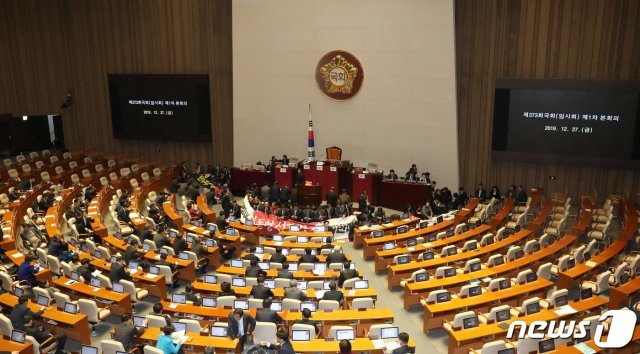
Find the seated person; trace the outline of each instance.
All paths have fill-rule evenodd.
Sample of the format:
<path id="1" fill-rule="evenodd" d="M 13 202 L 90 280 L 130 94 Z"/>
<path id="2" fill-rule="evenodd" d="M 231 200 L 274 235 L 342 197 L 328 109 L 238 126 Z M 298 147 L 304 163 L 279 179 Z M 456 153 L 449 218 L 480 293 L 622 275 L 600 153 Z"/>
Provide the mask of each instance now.
<path id="1" fill-rule="evenodd" d="M 232 289 L 231 285 L 232 284 L 228 282 L 225 282 L 221 283 L 221 291 L 219 295 L 220 296 L 236 296 L 236 294 L 234 290 Z"/>
<path id="2" fill-rule="evenodd" d="M 24 325 L 18 329 L 24 331 L 28 335 L 33 337 L 39 344 L 43 343 L 51 337 L 55 337 L 56 341 L 57 341 L 56 354 L 62 354 L 64 349 L 67 337 L 65 334 L 58 334 L 54 335 L 50 329 L 46 329 L 42 326 L 33 326 L 33 320 L 34 316 L 30 314 L 26 314 L 24 317 Z"/>

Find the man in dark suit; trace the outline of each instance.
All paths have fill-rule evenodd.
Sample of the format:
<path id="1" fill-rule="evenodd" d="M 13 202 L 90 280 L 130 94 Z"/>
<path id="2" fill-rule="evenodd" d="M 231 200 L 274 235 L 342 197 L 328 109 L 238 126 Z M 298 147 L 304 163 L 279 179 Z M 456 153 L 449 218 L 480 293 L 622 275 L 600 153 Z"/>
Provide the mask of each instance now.
<path id="1" fill-rule="evenodd" d="M 249 295 L 256 299 L 267 299 L 273 296 L 275 296 L 274 295 L 271 289 L 267 288 L 264 284 L 264 276 L 258 276 L 257 279 L 257 284 L 253 286 Z M 257 316 L 257 320 L 260 321 L 258 318 Z"/>
<path id="2" fill-rule="evenodd" d="M 277 278 L 291 279 L 295 278 L 294 277 L 293 273 L 289 271 L 289 264 L 285 262 L 285 263 L 282 264 L 282 270 L 279 270 L 277 274 Z"/>
<path id="3" fill-rule="evenodd" d="M 367 212 L 368 207 L 368 203 L 366 191 L 362 191 L 358 199 L 359 212 Z"/>
<path id="4" fill-rule="evenodd" d="M 350 269 L 351 263 L 350 261 L 345 261 L 343 264 L 343 269 L 340 273 L 338 281 L 338 287 L 342 287 L 345 281 L 349 279 L 356 278 L 358 277 L 358 271 L 354 269 Z"/>
<path id="5" fill-rule="evenodd" d="M 398 180 L 398 176 L 392 168 L 389 172 L 389 174 L 385 176 L 385 179 L 388 180 L 394 181 Z"/>
<path id="6" fill-rule="evenodd" d="M 320 322 L 311 320 L 312 312 L 307 308 L 306 308 L 302 310 L 302 319 L 294 321 L 294 324 L 300 324 L 311 325 L 315 327 L 316 329 L 316 333 L 320 333 Z"/>
<path id="7" fill-rule="evenodd" d="M 271 202 L 274 202 L 278 201 L 280 194 L 280 188 L 276 180 L 272 186 L 271 186 L 269 194 L 269 199 L 267 199 Z"/>
<path id="8" fill-rule="evenodd" d="M 285 184 L 280 190 L 280 195 L 279 197 L 280 203 L 284 204 L 289 202 L 291 191 L 291 190 L 288 184 Z"/>
<path id="9" fill-rule="evenodd" d="M 168 236 L 167 230 L 165 229 L 161 232 L 157 233 L 153 236 L 153 240 L 158 250 L 162 249 L 163 246 L 171 246 L 171 242 Z"/>
<path id="10" fill-rule="evenodd" d="M 522 185 L 519 185 L 517 190 L 516 203 L 521 204 L 523 204 L 527 202 L 528 198 L 526 191 L 523 187 Z"/>
<path id="11" fill-rule="evenodd" d="M 256 321 L 261 322 L 271 322 L 277 324 L 282 324 L 283 320 L 279 314 L 275 311 L 271 310 L 272 299 L 266 297 L 263 301 L 263 308 L 257 309 L 256 314 Z"/>
<path id="12" fill-rule="evenodd" d="M 260 275 L 264 277 L 267 273 L 258 266 L 258 261 L 254 259 L 250 261 L 250 266 L 246 268 L 245 273 L 245 277 L 259 277 Z"/>
<path id="13" fill-rule="evenodd" d="M 308 299 L 307 295 L 301 290 L 297 288 L 297 280 L 295 279 L 291 279 L 290 282 L 290 287 L 284 289 L 284 298 L 294 299 L 298 300 L 305 301 Z"/>
<path id="14" fill-rule="evenodd" d="M 30 314 L 26 314 L 24 320 L 24 326 L 17 328 L 23 331 L 28 335 L 33 337 L 39 344 L 43 343 L 51 337 L 55 337 L 57 343 L 56 350 L 56 354 L 62 354 L 66 343 L 67 337 L 65 334 L 59 334 L 53 335 L 50 329 L 46 329 L 42 326 L 33 327 L 33 320 L 34 316 Z"/>
<path id="15" fill-rule="evenodd" d="M 337 286 L 336 282 L 332 281 L 329 284 L 329 290 L 324 293 L 322 299 L 323 300 L 330 300 L 337 301 L 340 303 L 342 303 L 344 299 L 344 295 L 342 291 L 338 290 L 337 291 Z"/>
<path id="16" fill-rule="evenodd" d="M 292 344 L 289 340 L 287 332 L 283 331 L 278 331 L 276 337 L 277 343 L 273 343 L 263 342 L 259 343 L 259 345 L 267 348 L 273 350 L 277 350 L 279 354 L 295 354 Z"/>
<path id="17" fill-rule="evenodd" d="M 175 238 L 172 247 L 174 251 L 175 254 L 177 255 L 188 248 L 188 244 L 184 238 L 183 237 L 181 233 L 178 233 Z"/>
<path id="18" fill-rule="evenodd" d="M 250 246 L 250 247 L 247 254 L 241 259 L 246 260 L 252 261 L 250 260 L 255 260 L 259 263 L 260 259 L 259 257 L 255 255 L 256 251 L 256 247 L 254 246 Z"/>
<path id="19" fill-rule="evenodd" d="M 167 261 L 168 255 L 165 253 L 160 253 L 160 260 L 156 262 L 156 265 L 160 266 L 160 265 L 164 266 L 168 266 L 171 270 L 174 273 L 177 267 L 178 266 L 174 263 L 171 263 Z"/>
<path id="20" fill-rule="evenodd" d="M 327 264 L 336 263 L 342 263 L 346 261 L 347 259 L 345 255 L 341 252 L 340 253 L 340 249 L 336 247 L 337 248 L 334 248 L 332 252 L 326 256 L 326 262 Z"/>
<path id="21" fill-rule="evenodd" d="M 287 258 L 282 252 L 282 248 L 278 247 L 276 249 L 276 253 L 271 256 L 270 258 L 270 262 L 282 263 L 286 262 Z"/>
<path id="22" fill-rule="evenodd" d="M 238 339 L 242 348 L 245 343 L 246 345 L 248 340 L 252 335 L 255 328 L 255 319 L 248 314 L 245 314 L 242 309 L 237 309 L 228 315 L 228 335 L 233 339 Z"/>
<path id="23" fill-rule="evenodd" d="M 194 240 L 190 251 L 194 253 L 198 259 L 198 264 L 200 265 L 199 270 L 202 273 L 206 273 L 206 270 L 209 264 L 209 259 L 206 257 L 208 253 L 208 248 L 206 247 L 204 237 L 200 238 L 194 238 Z"/>
<path id="24" fill-rule="evenodd" d="M 479 199 L 481 203 L 487 199 L 487 192 L 484 188 L 482 183 L 480 183 L 476 189 L 474 193 L 474 197 Z"/>
<path id="25" fill-rule="evenodd" d="M 35 275 L 41 270 L 36 263 L 36 257 L 32 254 L 28 254 L 24 257 L 24 261 L 20 264 L 17 275 L 19 281 L 26 281 L 31 287 L 36 286 L 38 282 Z"/>
<path id="26" fill-rule="evenodd" d="M 90 269 L 90 265 L 91 259 L 89 258 L 83 258 L 80 262 L 81 265 L 76 269 L 76 272 L 85 280 L 83 281 L 88 281 L 91 279 L 92 275 L 91 276 L 92 270 Z"/>
<path id="27" fill-rule="evenodd" d="M 221 211 L 219 215 L 217 216 L 216 220 L 216 224 L 220 232 L 224 232 L 229 225 L 226 219 L 226 215 L 224 211 Z"/>
<path id="28" fill-rule="evenodd" d="M 136 258 L 137 258 L 137 240 L 133 239 L 130 244 L 125 250 L 125 251 L 122 256 L 122 259 L 127 262 Z"/>
<path id="29" fill-rule="evenodd" d="M 411 354 L 415 353 L 415 348 L 410 348 L 408 345 L 409 339 L 409 335 L 405 332 L 401 332 L 398 337 L 400 343 L 400 347 L 393 350 L 391 354 Z"/>
<path id="30" fill-rule="evenodd" d="M 161 303 L 155 303 L 152 308 L 152 313 L 150 314 L 157 316 L 162 317 L 164 318 L 167 325 L 171 325 L 172 324 L 172 320 L 171 316 L 162 313 L 163 307 Z"/>
<path id="31" fill-rule="evenodd" d="M 115 326 L 114 331 L 114 340 L 122 343 L 124 348 L 127 352 L 131 350 L 135 347 L 135 339 L 141 335 L 144 331 L 146 327 L 138 327 L 133 325 L 131 314 L 126 313 L 121 316 L 122 320 L 122 323 Z M 142 321 L 146 325 L 147 318 Z"/>
<path id="32" fill-rule="evenodd" d="M 327 204 L 333 206 L 331 207 L 335 207 L 337 206 L 338 196 L 333 186 L 329 188 L 331 189 L 326 193 L 326 200 Z"/>
<path id="33" fill-rule="evenodd" d="M 25 325 L 25 316 L 28 315 L 32 316 L 32 318 L 37 318 L 41 316 L 44 312 L 46 308 L 42 307 L 38 312 L 32 312 L 27 305 L 28 301 L 28 297 L 25 295 L 18 297 L 18 303 L 12 310 L 10 316 L 10 320 L 13 328 L 18 329 Z"/>
<path id="34" fill-rule="evenodd" d="M 129 274 L 125 269 L 126 261 L 121 257 L 117 257 L 117 261 L 111 264 L 111 266 L 109 274 L 109 278 L 112 283 L 118 283 L 122 279 L 127 280 L 131 278 Z"/>
<path id="35" fill-rule="evenodd" d="M 310 248 L 306 248 L 305 250 L 305 254 L 301 255 L 299 261 L 301 263 L 315 263 L 319 262 L 319 260 L 317 256 L 312 254 L 312 249 Z"/>

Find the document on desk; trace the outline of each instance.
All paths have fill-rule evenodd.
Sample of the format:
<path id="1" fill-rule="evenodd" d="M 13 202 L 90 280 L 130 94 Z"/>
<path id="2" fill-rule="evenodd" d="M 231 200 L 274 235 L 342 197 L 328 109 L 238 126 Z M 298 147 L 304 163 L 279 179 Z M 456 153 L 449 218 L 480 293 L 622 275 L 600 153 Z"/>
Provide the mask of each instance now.
<path id="1" fill-rule="evenodd" d="M 587 266 L 591 268 L 593 268 L 597 266 L 597 263 L 592 261 L 588 261 L 584 264 Z"/>
<path id="2" fill-rule="evenodd" d="M 408 247 L 407 250 L 411 252 L 415 251 L 415 247 Z"/>
<path id="3" fill-rule="evenodd" d="M 318 299 L 322 299 L 323 296 L 325 292 L 325 290 L 315 290 L 315 297 Z"/>
<path id="4" fill-rule="evenodd" d="M 554 311 L 556 314 L 560 316 L 573 314 L 578 312 L 574 308 L 569 305 L 564 305 L 566 306 L 563 306 Z"/>
<path id="5" fill-rule="evenodd" d="M 389 227 L 393 227 L 393 224 L 391 223 L 385 223 L 381 225 L 384 225 L 382 226 Z"/>
<path id="6" fill-rule="evenodd" d="M 133 274 L 134 274 L 139 270 L 135 269 L 130 269 L 129 268 L 128 273 L 132 275 Z"/>
<path id="7" fill-rule="evenodd" d="M 597 352 L 585 343 L 579 343 L 575 345 L 574 348 L 585 354 L 592 354 Z"/>
<path id="8" fill-rule="evenodd" d="M 95 271 L 91 273 L 94 277 L 98 277 L 96 276 L 101 274 L 101 271 L 98 269 L 95 270 Z"/>
<path id="9" fill-rule="evenodd" d="M 145 278 L 152 279 L 153 279 L 157 276 L 154 274 L 149 273 L 145 275 Z"/>
<path id="10" fill-rule="evenodd" d="M 171 303 L 168 307 L 172 309 L 174 309 L 178 307 L 178 304 L 174 303 Z"/>
<path id="11" fill-rule="evenodd" d="M 72 285 L 76 282 L 74 280 L 70 280 L 64 283 L 67 287 L 68 286 Z"/>
<path id="12" fill-rule="evenodd" d="M 380 349 L 385 348 L 385 343 L 383 339 L 376 339 L 371 341 L 375 349 Z"/>
<path id="13" fill-rule="evenodd" d="M 273 243 L 275 244 L 273 245 L 277 246 L 281 246 L 283 244 L 282 241 L 277 241 Z"/>
<path id="14" fill-rule="evenodd" d="M 356 295 L 356 290 L 349 290 L 348 292 L 348 296 L 350 296 L 351 297 Z"/>
<path id="15" fill-rule="evenodd" d="M 17 258 L 25 256 L 20 252 L 18 252 L 11 255 L 12 258 Z"/>

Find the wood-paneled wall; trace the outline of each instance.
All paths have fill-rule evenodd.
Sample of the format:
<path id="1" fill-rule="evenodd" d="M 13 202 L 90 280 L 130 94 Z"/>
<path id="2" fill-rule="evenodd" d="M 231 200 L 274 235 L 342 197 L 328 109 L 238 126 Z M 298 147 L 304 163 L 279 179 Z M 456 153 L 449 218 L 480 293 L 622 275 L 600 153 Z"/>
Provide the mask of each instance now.
<path id="1" fill-rule="evenodd" d="M 568 191 L 573 198 L 597 191 L 600 201 L 609 194 L 619 194 L 627 189 L 634 198 L 640 187 L 640 171 L 594 168 L 578 166 L 491 161 L 491 138 L 495 79 L 500 77 L 578 79 L 640 79 L 640 0 L 455 0 L 457 92 L 461 182 L 469 190 L 479 182 L 484 182 L 485 186 L 498 185 L 502 190 L 511 184 L 542 187 L 547 193 Z M 554 182 L 547 178 L 552 175 L 558 177 Z"/>
<path id="2" fill-rule="evenodd" d="M 17 114 L 63 114 L 66 146 L 90 147 L 128 155 L 169 162 L 184 160 L 192 162 L 231 164 L 233 160 L 233 136 L 231 0 L 61 0 L 49 1 L 27 0 L 0 0 L 0 111 Z M 114 139 L 112 134 L 107 73 L 206 73 L 210 75 L 212 130 L 212 143 L 192 143 L 124 140 Z M 72 110 L 61 110 L 60 106 L 66 97 L 67 90 L 72 90 L 74 101 Z"/>

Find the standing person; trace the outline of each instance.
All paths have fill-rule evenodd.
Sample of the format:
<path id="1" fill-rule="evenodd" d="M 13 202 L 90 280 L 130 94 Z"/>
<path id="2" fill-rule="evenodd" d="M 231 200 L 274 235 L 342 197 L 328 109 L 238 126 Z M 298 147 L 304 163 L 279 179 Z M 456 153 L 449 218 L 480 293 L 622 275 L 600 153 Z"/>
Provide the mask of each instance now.
<path id="1" fill-rule="evenodd" d="M 305 183 L 305 176 L 302 168 L 299 168 L 296 177 L 296 185 L 304 185 Z"/>
<path id="2" fill-rule="evenodd" d="M 326 200 L 327 204 L 335 208 L 337 205 L 338 200 L 338 196 L 333 186 L 331 186 L 329 191 L 326 194 Z"/>
<path id="3" fill-rule="evenodd" d="M 367 196 L 366 191 L 362 191 L 362 192 L 359 197 L 358 200 L 359 211 L 363 213 L 368 213 L 368 200 Z"/>
<path id="4" fill-rule="evenodd" d="M 237 309 L 228 315 L 228 335 L 233 339 L 239 340 L 241 348 L 243 348 L 245 344 L 251 344 L 252 340 L 253 332 L 255 329 L 255 319 L 248 314 L 245 314 L 242 309 Z"/>

